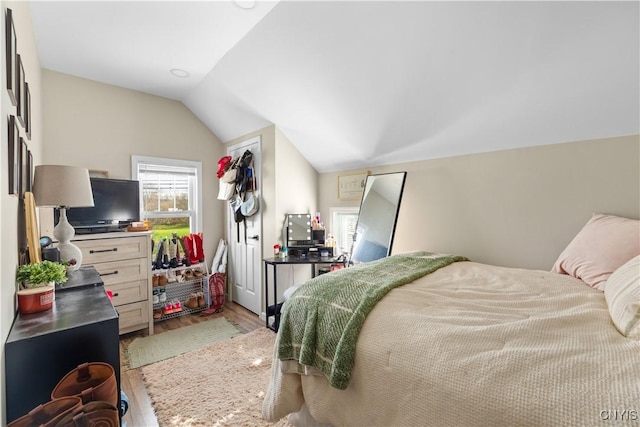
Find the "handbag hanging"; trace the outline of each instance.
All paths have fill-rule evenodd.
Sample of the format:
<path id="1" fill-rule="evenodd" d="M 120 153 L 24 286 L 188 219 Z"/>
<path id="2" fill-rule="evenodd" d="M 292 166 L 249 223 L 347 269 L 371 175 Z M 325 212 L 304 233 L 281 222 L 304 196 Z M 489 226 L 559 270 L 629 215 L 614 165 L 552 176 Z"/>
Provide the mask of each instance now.
<path id="1" fill-rule="evenodd" d="M 219 190 L 217 198 L 220 200 L 230 200 L 234 194 L 235 193 L 235 189 L 236 187 L 234 183 L 230 183 L 224 182 L 220 179 L 219 186 Z"/>

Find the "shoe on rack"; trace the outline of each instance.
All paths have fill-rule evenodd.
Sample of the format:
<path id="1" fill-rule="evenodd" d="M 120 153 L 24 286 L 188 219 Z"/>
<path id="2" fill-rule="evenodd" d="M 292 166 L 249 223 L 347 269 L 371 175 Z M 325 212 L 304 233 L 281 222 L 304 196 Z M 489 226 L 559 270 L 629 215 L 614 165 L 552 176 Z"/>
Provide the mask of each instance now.
<path id="1" fill-rule="evenodd" d="M 163 313 L 162 314 L 162 309 L 154 309 L 153 312 L 153 318 L 156 320 L 160 319 L 162 317 Z"/>
<path id="2" fill-rule="evenodd" d="M 205 307 L 206 305 L 206 303 L 203 292 L 197 292 L 196 295 L 197 295 L 197 299 L 198 307 Z"/>
<path id="3" fill-rule="evenodd" d="M 192 250 L 190 246 L 191 240 L 192 239 L 188 236 L 184 236 L 178 239 L 182 247 L 184 256 L 183 257 L 182 261 L 185 266 L 189 266 L 192 265 L 190 261 L 192 257 L 191 252 Z"/>
<path id="4" fill-rule="evenodd" d="M 188 281 L 193 279 L 194 275 L 193 271 L 190 269 L 185 269 L 182 274 L 185 280 Z"/>
<path id="5" fill-rule="evenodd" d="M 160 241 L 157 246 L 157 251 L 155 263 L 155 268 L 157 269 L 161 269 L 162 267 L 162 262 L 164 254 L 164 249 L 162 243 L 162 241 Z"/>
<path id="6" fill-rule="evenodd" d="M 153 298 L 153 304 L 158 304 L 160 303 L 159 296 L 159 290 L 156 286 L 156 288 L 153 288 L 152 292 Z"/>
<path id="7" fill-rule="evenodd" d="M 173 310 L 174 313 L 182 311 L 182 306 L 180 302 L 181 301 L 174 301 L 172 306 Z"/>
<path id="8" fill-rule="evenodd" d="M 191 309 L 196 309 L 199 307 L 198 302 L 199 301 L 198 297 L 196 293 L 191 293 L 187 299 L 184 303 L 184 306 Z"/>
<path id="9" fill-rule="evenodd" d="M 191 271 L 193 271 L 193 275 L 197 278 L 200 278 L 204 276 L 204 273 L 202 269 L 198 268 L 195 268 Z"/>
<path id="10" fill-rule="evenodd" d="M 166 274 L 159 274 L 158 281 L 158 285 L 161 286 L 166 286 L 168 283 L 168 278 Z"/>
<path id="11" fill-rule="evenodd" d="M 173 304 L 170 302 L 166 302 L 162 309 L 162 313 L 166 315 L 166 314 L 170 314 L 174 312 L 173 308 Z"/>
<path id="12" fill-rule="evenodd" d="M 177 282 L 176 271 L 171 269 L 167 271 L 168 283 L 173 283 Z"/>
<path id="13" fill-rule="evenodd" d="M 166 294 L 166 290 L 163 286 L 162 288 L 159 288 L 159 302 L 163 303 L 166 302 L 167 299 Z"/>
<path id="14" fill-rule="evenodd" d="M 205 258 L 205 255 L 203 249 L 203 236 L 202 232 L 197 234 L 192 234 L 192 238 L 193 246 L 195 247 L 194 254 L 198 262 L 204 262 Z M 193 259 L 192 262 L 193 264 Z"/>

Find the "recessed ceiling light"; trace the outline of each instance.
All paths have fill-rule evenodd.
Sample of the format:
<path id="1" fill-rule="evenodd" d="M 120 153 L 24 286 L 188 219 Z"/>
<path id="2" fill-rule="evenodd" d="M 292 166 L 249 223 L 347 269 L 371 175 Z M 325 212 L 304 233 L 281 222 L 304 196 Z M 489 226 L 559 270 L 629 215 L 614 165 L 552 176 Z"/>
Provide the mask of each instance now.
<path id="1" fill-rule="evenodd" d="M 233 3 L 240 8 L 248 10 L 254 8 L 256 4 L 256 0 L 233 0 Z"/>
<path id="2" fill-rule="evenodd" d="M 170 73 L 176 77 L 182 78 L 186 78 L 190 76 L 189 72 L 185 70 L 176 68 L 170 70 Z"/>

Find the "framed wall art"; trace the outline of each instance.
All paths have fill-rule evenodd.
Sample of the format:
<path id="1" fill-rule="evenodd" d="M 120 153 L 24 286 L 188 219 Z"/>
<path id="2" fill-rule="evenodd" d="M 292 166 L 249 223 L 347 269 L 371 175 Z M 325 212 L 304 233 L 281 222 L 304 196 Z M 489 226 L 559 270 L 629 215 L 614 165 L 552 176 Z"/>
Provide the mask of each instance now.
<path id="1" fill-rule="evenodd" d="M 32 123 L 31 114 L 31 100 L 30 93 L 29 84 L 25 82 L 24 88 L 25 98 L 25 118 L 24 116 L 25 123 L 24 128 L 27 139 L 31 140 L 31 127 Z"/>
<path id="2" fill-rule="evenodd" d="M 31 192 L 33 187 L 34 167 L 32 151 L 28 150 L 27 163 L 27 173 L 28 171 L 27 180 L 27 191 Z"/>
<path id="3" fill-rule="evenodd" d="M 28 158 L 28 148 L 25 140 L 20 136 L 20 175 L 19 173 L 20 181 L 20 185 L 19 194 L 22 199 L 26 191 L 29 191 L 29 182 L 28 175 L 29 177 Z"/>
<path id="4" fill-rule="evenodd" d="M 5 27 L 5 35 L 6 45 L 5 49 L 6 77 L 6 85 L 9 96 L 13 105 L 17 104 L 16 68 L 17 60 L 17 41 L 14 22 L 11 9 L 7 8 L 6 12 Z"/>
<path id="5" fill-rule="evenodd" d="M 20 123 L 24 128 L 25 124 L 25 103 L 26 105 L 25 97 L 25 79 L 24 66 L 20 55 L 17 55 L 17 65 L 16 69 L 17 75 L 17 84 L 16 88 L 17 94 L 17 118 Z"/>
<path id="6" fill-rule="evenodd" d="M 14 116 L 10 115 L 8 119 L 8 193 L 11 195 L 19 195 L 19 166 L 20 162 L 19 155 L 20 151 L 19 128 Z"/>
<path id="7" fill-rule="evenodd" d="M 361 200 L 367 177 L 370 173 L 366 171 L 357 173 L 338 176 L 338 198 L 341 200 Z"/>

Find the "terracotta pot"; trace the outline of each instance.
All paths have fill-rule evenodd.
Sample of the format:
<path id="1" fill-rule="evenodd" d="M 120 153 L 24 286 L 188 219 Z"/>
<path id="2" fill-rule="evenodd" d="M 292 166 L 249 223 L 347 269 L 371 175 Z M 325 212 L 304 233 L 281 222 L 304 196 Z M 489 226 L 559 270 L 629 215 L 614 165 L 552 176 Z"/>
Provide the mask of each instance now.
<path id="1" fill-rule="evenodd" d="M 52 308 L 54 297 L 55 285 L 47 285 L 39 287 L 30 288 L 17 291 L 18 303 L 18 309 L 21 314 L 29 314 L 48 310 Z"/>

